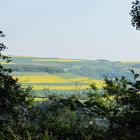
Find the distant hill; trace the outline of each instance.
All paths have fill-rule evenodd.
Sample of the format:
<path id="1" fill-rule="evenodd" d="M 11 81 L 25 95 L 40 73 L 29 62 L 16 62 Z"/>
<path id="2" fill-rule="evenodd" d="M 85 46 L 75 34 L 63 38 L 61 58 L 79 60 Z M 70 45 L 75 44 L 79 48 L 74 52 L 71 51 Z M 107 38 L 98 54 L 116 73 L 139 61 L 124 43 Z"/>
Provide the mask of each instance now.
<path id="1" fill-rule="evenodd" d="M 93 60 L 75 59 L 53 58 L 44 58 L 32 57 L 16 56 L 12 56 L 12 62 L 8 63 L 8 64 L 4 62 L 0 62 L 3 65 L 12 69 L 13 71 L 12 75 L 16 78 L 20 79 L 19 80 L 22 84 L 23 87 L 32 86 L 34 91 L 33 96 L 36 96 L 41 97 L 46 96 L 46 91 L 51 91 L 51 93 L 75 93 L 76 91 L 80 92 L 81 91 L 82 92 L 90 88 L 89 84 L 92 82 L 96 84 L 96 85 L 99 89 L 103 87 L 104 82 L 103 80 L 106 76 L 111 78 L 125 76 L 128 78 L 132 77 L 131 76 L 131 72 L 130 74 L 129 69 L 134 69 L 136 73 L 140 73 L 140 64 L 137 60 L 137 63 L 133 62 L 115 62 L 99 59 L 101 60 Z"/>
<path id="2" fill-rule="evenodd" d="M 44 58 L 32 57 L 16 56 L 12 56 L 12 63 L 7 64 L 3 62 L 0 62 L 3 64 L 13 69 L 15 73 L 16 72 L 38 72 L 43 73 L 41 72 L 56 73 L 68 73 L 76 75 L 90 77 L 98 79 L 102 79 L 106 76 L 113 78 L 114 77 L 119 77 L 123 75 L 129 78 L 130 76 L 130 74 L 129 69 L 133 69 L 138 73 L 140 73 L 140 61 L 137 61 L 137 63 L 134 61 L 129 61 L 118 62 L 114 62 L 106 60 L 101 60 L 103 59 L 97 60 L 92 60 L 76 59 L 72 59 L 52 58 Z"/>

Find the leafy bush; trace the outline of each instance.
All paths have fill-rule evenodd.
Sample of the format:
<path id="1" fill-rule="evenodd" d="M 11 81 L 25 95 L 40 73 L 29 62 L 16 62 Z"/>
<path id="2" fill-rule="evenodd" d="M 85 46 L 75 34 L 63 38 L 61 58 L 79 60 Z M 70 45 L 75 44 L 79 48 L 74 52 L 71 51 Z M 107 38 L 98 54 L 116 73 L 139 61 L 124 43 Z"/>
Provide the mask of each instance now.
<path id="1" fill-rule="evenodd" d="M 16 80 L 11 77 L 10 74 L 12 71 L 11 69 L 4 68 L 0 63 L 0 139 L 3 140 L 13 140 L 17 139 L 19 140 L 21 139 L 26 140 L 28 136 L 27 134 L 28 130 L 28 126 L 29 122 L 28 121 L 28 109 L 30 105 L 30 99 L 28 95 L 28 94 L 30 90 L 29 88 L 22 88 L 17 79 Z M 1 52 L 5 50 L 6 48 L 6 46 L 2 43 L 0 43 L 0 55 L 0 59 L 5 60 L 7 63 L 11 61 L 9 57 L 6 56 L 1 54 Z M 4 37 L 5 36 L 1 30 L 0 33 L 0 37 Z"/>

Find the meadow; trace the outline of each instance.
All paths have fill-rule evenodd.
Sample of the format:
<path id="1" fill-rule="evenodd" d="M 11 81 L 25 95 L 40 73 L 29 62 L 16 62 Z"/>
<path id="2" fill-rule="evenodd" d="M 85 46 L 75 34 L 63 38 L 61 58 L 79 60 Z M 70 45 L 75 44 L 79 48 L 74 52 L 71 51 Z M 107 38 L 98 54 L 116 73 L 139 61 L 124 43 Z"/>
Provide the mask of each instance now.
<path id="1" fill-rule="evenodd" d="M 131 75 L 129 72 L 129 68 L 133 68 L 136 72 L 140 73 L 140 63 L 113 62 L 106 60 L 91 60 L 75 59 L 53 58 L 41 58 L 33 57 L 15 56 L 11 56 L 13 61 L 9 63 L 1 62 L 1 64 L 12 69 L 13 71 L 12 75 L 14 78 L 18 78 L 23 87 L 31 87 L 35 91 L 34 95 L 44 96 L 46 94 L 41 92 L 43 91 L 48 91 L 58 93 L 66 93 L 64 94 L 74 91 L 79 91 L 83 90 L 90 89 L 90 84 L 93 83 L 100 89 L 104 86 L 104 80 L 105 76 L 110 77 L 108 78 L 120 77 L 123 75 L 129 78 Z"/>

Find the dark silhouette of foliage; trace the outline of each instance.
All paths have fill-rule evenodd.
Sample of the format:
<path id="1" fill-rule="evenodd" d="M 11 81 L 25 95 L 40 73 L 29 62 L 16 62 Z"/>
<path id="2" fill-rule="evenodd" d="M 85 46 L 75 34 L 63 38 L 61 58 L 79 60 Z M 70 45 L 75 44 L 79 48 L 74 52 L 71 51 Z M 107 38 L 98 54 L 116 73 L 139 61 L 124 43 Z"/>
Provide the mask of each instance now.
<path id="1" fill-rule="evenodd" d="M 28 135 L 27 130 L 29 130 L 25 128 L 28 128 L 28 109 L 30 102 L 28 94 L 30 90 L 29 88 L 22 88 L 17 79 L 13 79 L 13 77 L 9 74 L 13 71 L 11 69 L 5 68 L 0 64 L 0 139 L 3 140 L 12 140 L 19 139 L 17 140 L 24 139 L 22 140 L 27 139 Z M 1 60 L 5 60 L 7 63 L 11 61 L 9 57 L 1 54 L 1 52 L 5 50 L 6 48 L 6 46 L 2 43 L 0 43 L 0 52 L 0 56 Z M 5 37 L 5 36 L 1 30 L 0 33 L 0 37 Z"/>
<path id="2" fill-rule="evenodd" d="M 51 66 L 46 66 L 40 65 L 42 66 L 36 65 L 30 65 L 20 64 L 22 65 L 16 64 L 11 64 L 13 65 L 7 64 L 9 65 L 5 65 L 5 68 L 9 68 L 13 70 L 13 72 L 41 72 L 56 73 L 62 73 L 65 71 L 62 69 L 57 67 Z"/>
<path id="3" fill-rule="evenodd" d="M 131 21 L 134 28 L 135 26 L 136 30 L 140 30 L 140 1 L 138 0 L 136 0 L 132 2 L 132 10 L 130 12 L 131 17 L 132 17 Z"/>
<path id="4" fill-rule="evenodd" d="M 67 97 L 69 98 L 64 98 L 57 96 L 51 95 L 46 103 L 41 104 L 36 106 L 30 117 L 33 122 L 34 126 L 32 132 L 36 132 L 32 134 L 32 138 L 35 139 L 43 139 L 45 134 L 50 137 L 50 136 L 57 140 L 61 139 L 62 140 L 91 140 L 94 138 L 97 140 L 103 139 L 103 129 L 95 121 L 93 116 L 88 114 L 86 110 L 87 110 L 86 106 L 75 96 Z"/>
<path id="5" fill-rule="evenodd" d="M 128 81 L 125 77 L 112 79 L 105 78 L 105 85 L 103 89 L 103 92 L 100 96 L 99 92 L 98 94 L 92 94 L 89 96 L 89 100 L 84 103 L 90 108 L 90 113 L 96 115 L 99 120 L 100 118 L 101 124 L 100 122 L 101 126 L 105 125 L 105 130 L 104 137 L 109 140 L 125 140 L 123 139 L 130 140 L 135 140 L 139 139 L 140 135 L 140 85 L 139 74 L 135 74 L 133 70 L 130 70 L 133 76 L 133 80 L 132 81 Z"/>
<path id="6" fill-rule="evenodd" d="M 30 117 L 30 121 L 34 122 L 31 131 L 31 137 L 34 139 L 42 139 L 45 137 L 52 139 L 56 139 L 68 140 L 66 139 L 75 140 L 93 140 L 91 139 L 100 140 L 135 140 L 139 139 L 140 135 L 140 119 L 139 121 L 140 113 L 140 86 L 139 75 L 135 74 L 133 70 L 130 70 L 134 78 L 131 81 L 124 77 L 112 79 L 105 78 L 105 85 L 102 91 L 99 91 L 95 85 L 91 83 L 91 90 L 87 95 L 87 99 L 82 101 L 78 98 L 80 97 L 75 95 L 65 98 L 54 95 L 50 95 L 49 99 L 46 103 L 44 102 L 38 104 L 34 109 Z"/>

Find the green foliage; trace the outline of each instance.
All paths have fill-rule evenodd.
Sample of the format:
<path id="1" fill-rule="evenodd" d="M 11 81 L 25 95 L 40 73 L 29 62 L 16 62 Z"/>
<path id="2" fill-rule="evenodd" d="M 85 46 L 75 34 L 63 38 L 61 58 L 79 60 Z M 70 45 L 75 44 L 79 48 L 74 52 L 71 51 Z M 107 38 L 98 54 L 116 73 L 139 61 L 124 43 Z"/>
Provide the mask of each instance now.
<path id="1" fill-rule="evenodd" d="M 98 125 L 92 116 L 86 113 L 84 103 L 82 103 L 76 95 L 67 98 L 63 98 L 56 95 L 50 95 L 49 99 L 46 104 L 44 103 L 39 106 L 37 105 L 31 116 L 31 121 L 33 121 L 36 128 L 35 132 L 39 132 L 32 135 L 39 138 L 37 139 L 43 139 L 45 134 L 45 138 L 48 139 L 48 137 L 52 137 L 50 138 L 51 140 L 53 135 L 53 139 L 59 139 L 70 140 L 74 139 L 81 140 L 81 139 L 86 140 L 91 140 L 95 137 L 97 139 L 102 138 L 102 130 Z M 39 119 L 35 121 L 33 118 L 37 115 Z M 33 113 L 38 113 L 36 114 Z"/>
<path id="2" fill-rule="evenodd" d="M 25 88 L 27 89 L 22 88 L 17 79 L 16 80 L 11 77 L 10 74 L 12 71 L 11 69 L 4 68 L 0 63 L 0 139 L 3 140 L 14 140 L 27 139 L 28 123 L 28 110 L 30 103 L 30 101 L 28 95 L 30 88 Z M 3 61 L 4 60 L 8 63 L 10 60 L 10 58 L 6 56 L 1 54 L 1 52 L 5 50 L 6 48 L 6 46 L 2 43 L 0 43 L 0 57 Z M 5 36 L 1 30 L 0 33 L 0 37 L 4 37 Z"/>
<path id="3" fill-rule="evenodd" d="M 92 95 L 92 99 L 90 94 L 89 99 L 89 101 L 85 102 L 90 109 L 90 113 L 95 115 L 97 118 L 101 120 L 101 126 L 105 125 L 105 130 L 104 137 L 110 140 L 114 139 L 115 140 L 125 140 L 123 139 L 130 140 L 134 140 L 139 139 L 140 135 L 140 119 L 139 121 L 140 115 L 140 96 L 139 91 L 140 93 L 140 87 L 139 74 L 135 74 L 133 70 L 130 70 L 133 75 L 133 79 L 132 81 L 128 81 L 125 77 L 112 79 L 105 78 L 105 85 L 102 94 L 96 94 Z"/>
<path id="4" fill-rule="evenodd" d="M 133 26 L 134 27 L 138 30 L 140 30 L 140 1 L 138 0 L 136 0 L 132 2 L 132 10 L 130 12 L 131 17 L 132 17 L 131 21 Z"/>
<path id="5" fill-rule="evenodd" d="M 11 64 L 13 65 L 7 64 L 9 65 L 5 65 L 6 68 L 10 68 L 11 69 L 15 72 L 39 72 L 43 73 L 41 72 L 55 73 L 60 73 L 64 72 L 63 69 L 56 67 L 52 66 L 48 66 L 40 65 L 42 66 L 38 65 L 33 65 L 29 64 L 31 65 L 21 64 L 23 65 L 19 64 L 21 65 L 17 64 L 19 65 L 15 64 Z"/>

